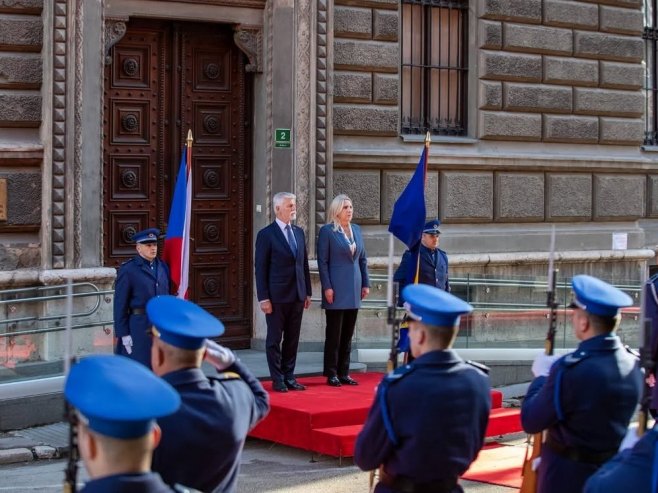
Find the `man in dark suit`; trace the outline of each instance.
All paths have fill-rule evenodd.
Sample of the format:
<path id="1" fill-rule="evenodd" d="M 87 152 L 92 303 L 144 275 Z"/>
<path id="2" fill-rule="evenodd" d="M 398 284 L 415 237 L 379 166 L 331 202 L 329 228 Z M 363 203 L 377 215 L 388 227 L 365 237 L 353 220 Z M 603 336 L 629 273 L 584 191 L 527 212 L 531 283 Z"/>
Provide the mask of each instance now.
<path id="1" fill-rule="evenodd" d="M 261 310 L 265 313 L 267 326 L 266 353 L 274 391 L 285 392 L 289 390 L 305 390 L 305 387 L 296 381 L 294 374 L 303 310 L 310 306 L 311 292 L 311 284 L 307 249 L 303 230 L 290 222 L 296 218 L 296 196 L 290 193 L 282 192 L 276 194 L 272 200 L 276 217 L 275 221 L 258 232 L 255 250 L 255 268 L 257 295 Z"/>
<path id="2" fill-rule="evenodd" d="M 224 326 L 218 319 L 194 303 L 171 296 L 157 296 L 147 303 L 147 313 L 153 325 L 152 367 L 155 374 L 175 388 L 182 400 L 182 405 L 175 414 L 160 419 L 158 423 L 162 430 L 162 441 L 153 456 L 152 470 L 159 473 L 168 485 L 180 483 L 205 491 L 220 493 L 232 493 L 236 491 L 241 456 L 247 434 L 269 411 L 269 396 L 247 367 L 237 360 L 233 352 L 206 338 L 220 336 L 224 331 Z M 208 378 L 200 368 L 204 356 L 218 371 L 217 375 Z"/>
<path id="3" fill-rule="evenodd" d="M 140 362 L 150 368 L 151 350 L 151 340 L 148 336 L 147 332 L 150 326 L 145 309 L 148 300 L 158 295 L 169 294 L 170 290 L 170 278 L 168 266 L 164 262 L 157 258 L 159 230 L 155 228 L 150 228 L 134 234 L 133 239 L 136 243 L 137 255 L 123 264 L 119 269 L 115 285 L 114 305 L 115 353 L 126 356 Z"/>

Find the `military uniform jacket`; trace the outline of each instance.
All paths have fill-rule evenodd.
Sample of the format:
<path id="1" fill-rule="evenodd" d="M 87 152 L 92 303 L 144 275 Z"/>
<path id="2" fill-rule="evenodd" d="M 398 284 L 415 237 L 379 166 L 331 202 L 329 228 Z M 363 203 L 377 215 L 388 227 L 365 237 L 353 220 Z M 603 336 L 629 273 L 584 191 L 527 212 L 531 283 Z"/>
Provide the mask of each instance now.
<path id="1" fill-rule="evenodd" d="M 448 258 L 446 252 L 437 248 L 434 252 L 421 244 L 419 248 L 420 262 L 419 279 L 419 283 L 433 286 L 446 291 L 450 292 L 448 272 Z M 408 249 L 403 255 L 399 266 L 395 273 L 394 280 L 399 283 L 400 294 L 406 285 L 410 284 L 415 272 L 415 266 L 411 252 Z M 402 296 L 399 296 L 400 307 L 403 301 Z"/>
<path id="2" fill-rule="evenodd" d="M 119 269 L 115 285 L 114 306 L 114 325 L 116 341 L 115 353 L 129 357 L 140 362 L 150 368 L 151 348 L 151 339 L 147 332 L 151 326 L 145 311 L 146 302 L 157 295 L 165 295 L 170 293 L 170 280 L 168 266 L 158 258 L 155 259 L 153 268 L 149 267 L 149 262 L 137 255 L 130 260 L 124 263 Z M 132 354 L 128 355 L 122 343 L 121 337 L 131 335 L 133 341 Z M 130 314 L 133 309 L 139 309 L 143 312 L 139 314 Z"/>
<path id="3" fill-rule="evenodd" d="M 319 274 L 322 288 L 322 309 L 358 309 L 361 305 L 361 294 L 362 288 L 369 287 L 369 280 L 365 247 L 359 226 L 351 224 L 354 239 L 355 251 L 353 256 L 349 243 L 342 231 L 335 231 L 333 223 L 325 225 L 320 229 L 317 242 L 317 258 Z M 328 304 L 323 291 L 328 289 L 334 289 L 334 299 L 332 304 Z"/>
<path id="4" fill-rule="evenodd" d="M 428 352 L 387 376 L 378 387 L 376 397 L 363 428 L 356 441 L 354 461 L 362 470 L 374 470 L 382 464 L 388 475 L 406 477 L 417 483 L 455 479 L 466 471 L 483 445 L 491 404 L 489 378 L 483 371 L 465 362 L 452 350 Z M 374 490 L 378 493 L 392 493 L 391 489 L 379 483 Z M 458 485 L 453 491 L 462 491 Z"/>
<path id="5" fill-rule="evenodd" d="M 615 334 L 597 336 L 581 342 L 575 351 L 559 359 L 552 367 L 548 377 L 537 377 L 531 384 L 523 403 L 521 417 L 523 428 L 528 433 L 537 433 L 547 429 L 547 439 L 569 448 L 589 454 L 614 453 L 619 447 L 640 397 L 642 378 L 637 358 L 625 349 Z M 587 478 L 596 471 L 598 465 L 570 459 L 558 453 L 551 447 L 543 445 L 538 474 L 538 493 L 580 493 Z"/>
<path id="6" fill-rule="evenodd" d="M 165 482 L 171 485 L 177 483 L 187 485 L 205 492 L 235 492 L 241 454 L 247 434 L 269 411 L 269 396 L 260 383 L 241 362 L 237 362 L 226 370 L 237 373 L 240 379 L 224 372 L 208 379 L 199 368 L 180 370 L 166 374 L 162 378 L 173 386 L 181 396 L 181 408 L 174 414 L 157 420 L 163 432 L 161 442 L 154 452 L 152 470 L 160 473 Z"/>
<path id="7" fill-rule="evenodd" d="M 154 473 L 146 473 L 142 474 L 125 474 L 108 476 L 87 482 L 80 493 L 168 493 L 177 492 L 182 493 L 187 491 L 191 493 L 195 490 L 179 487 L 173 489 L 163 482 L 160 476 Z"/>
<path id="8" fill-rule="evenodd" d="M 655 427 L 646 433 L 633 448 L 625 450 L 606 463 L 593 475 L 589 478 L 585 486 L 584 493 L 655 493 L 655 486 L 658 482 L 658 466 L 656 462 L 658 442 L 658 431 Z"/>
<path id="9" fill-rule="evenodd" d="M 658 275 L 654 275 L 647 283 L 645 295 L 645 318 L 651 320 L 651 325 L 650 344 L 652 359 L 654 362 L 658 361 Z M 651 403 L 650 407 L 658 411 L 658 384 L 651 390 Z M 658 375 L 658 365 L 656 365 L 653 370 L 654 376 Z"/>

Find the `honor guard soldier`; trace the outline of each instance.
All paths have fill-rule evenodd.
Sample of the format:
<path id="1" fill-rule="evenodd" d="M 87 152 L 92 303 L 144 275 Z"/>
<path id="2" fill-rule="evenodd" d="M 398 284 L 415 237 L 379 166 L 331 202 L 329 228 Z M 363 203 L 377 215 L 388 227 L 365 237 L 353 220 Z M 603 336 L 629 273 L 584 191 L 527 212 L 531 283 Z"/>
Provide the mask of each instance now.
<path id="1" fill-rule="evenodd" d="M 150 471 L 151 455 L 160 438 L 160 430 L 154 420 L 175 412 L 180 406 L 180 398 L 174 389 L 143 366 L 125 357 L 108 355 L 94 355 L 83 359 L 72 367 L 64 388 L 64 396 L 77 411 L 78 448 L 90 478 L 83 489 L 82 493 L 150 493 L 191 492 L 195 490 L 178 486 L 173 489 L 166 485 L 158 474 Z"/>
<path id="2" fill-rule="evenodd" d="M 464 491 L 457 481 L 477 456 L 483 444 L 491 406 L 490 385 L 486 367 L 462 360 L 452 348 L 457 332 L 461 315 L 473 311 L 470 305 L 447 292 L 431 286 L 416 284 L 404 289 L 405 305 L 410 321 L 409 335 L 411 350 L 416 358 L 412 363 L 399 368 L 385 377 L 381 383 L 365 424 L 356 441 L 354 462 L 363 470 L 379 469 L 379 481 L 375 489 L 375 493 L 455 493 Z"/>
<path id="3" fill-rule="evenodd" d="M 646 432 L 638 442 L 631 448 L 622 451 L 599 469 L 585 483 L 584 493 L 655 493 L 658 489 L 658 430 L 655 424 L 652 429 Z"/>
<path id="4" fill-rule="evenodd" d="M 146 313 L 145 307 L 148 300 L 156 296 L 170 293 L 170 279 L 168 266 L 157 257 L 159 230 L 155 228 L 151 228 L 133 234 L 133 239 L 136 243 L 137 255 L 122 265 L 119 269 L 115 285 L 114 306 L 115 354 L 127 356 L 138 361 L 150 368 L 151 341 L 147 333 L 150 326 Z"/>
<path id="5" fill-rule="evenodd" d="M 620 290 L 596 278 L 586 275 L 578 275 L 571 280 L 574 296 L 571 306 L 573 310 L 572 323 L 575 337 L 581 341 L 575 351 L 560 358 L 542 354 L 535 359 L 532 370 L 536 378 L 532 382 L 522 405 L 521 421 L 525 432 L 534 434 L 547 430 L 537 471 L 538 493 L 581 493 L 587 479 L 605 462 L 616 454 L 638 402 L 642 386 L 642 378 L 637 357 L 624 347 L 615 332 L 621 320 L 620 309 L 632 305 L 632 299 Z"/>
<path id="6" fill-rule="evenodd" d="M 196 304 L 171 296 L 160 296 L 152 299 L 146 304 L 147 314 L 153 325 L 152 367 L 154 372 L 175 388 L 181 396 L 182 406 L 178 412 L 159 421 L 163 434 L 161 443 L 154 455 L 152 468 L 170 485 L 178 483 L 189 485 L 202 491 L 212 491 L 216 493 L 235 493 L 242 450 L 248 433 L 269 412 L 269 396 L 255 377 L 235 356 L 233 352 L 206 338 L 221 336 L 225 328 L 219 320 Z M 207 377 L 200 368 L 204 356 L 219 371 L 215 377 Z"/>

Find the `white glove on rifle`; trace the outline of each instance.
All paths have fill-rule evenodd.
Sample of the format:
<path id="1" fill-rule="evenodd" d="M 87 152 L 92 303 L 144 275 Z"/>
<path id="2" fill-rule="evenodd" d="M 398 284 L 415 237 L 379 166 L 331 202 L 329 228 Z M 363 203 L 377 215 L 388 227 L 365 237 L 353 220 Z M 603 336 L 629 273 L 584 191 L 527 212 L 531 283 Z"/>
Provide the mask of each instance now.
<path id="1" fill-rule="evenodd" d="M 535 377 L 544 376 L 548 376 L 552 366 L 559 357 L 555 355 L 550 356 L 543 353 L 537 356 L 534 361 L 531 368 L 532 372 Z"/>
<path id="2" fill-rule="evenodd" d="M 638 442 L 640 438 L 637 432 L 637 427 L 632 426 L 627 429 L 626 434 L 619 447 L 618 452 L 622 452 L 622 451 L 633 447 Z"/>
<path id="3" fill-rule="evenodd" d="M 209 362 L 214 367 L 219 371 L 222 371 L 231 366 L 236 360 L 235 354 L 229 349 L 207 338 L 206 343 L 206 347 L 205 360 Z"/>
<path id="4" fill-rule="evenodd" d="M 122 336 L 122 343 L 128 355 L 132 354 L 132 348 L 133 344 L 132 337 L 129 335 L 125 336 Z"/>

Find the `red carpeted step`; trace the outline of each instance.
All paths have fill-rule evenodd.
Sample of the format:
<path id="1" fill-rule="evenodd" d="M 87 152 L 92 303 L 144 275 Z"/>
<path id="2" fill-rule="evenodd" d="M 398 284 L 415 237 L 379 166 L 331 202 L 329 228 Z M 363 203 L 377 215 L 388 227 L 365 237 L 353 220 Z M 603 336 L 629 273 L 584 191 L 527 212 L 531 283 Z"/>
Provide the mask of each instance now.
<path id="1" fill-rule="evenodd" d="M 522 428 L 520 418 L 520 408 L 497 408 L 491 410 L 489 421 L 485 436 L 490 437 L 498 436 L 522 431 Z"/>
<path id="2" fill-rule="evenodd" d="M 495 390 L 491 390 L 491 405 L 492 409 L 501 408 L 502 406 L 503 395 L 502 392 Z"/>
<path id="3" fill-rule="evenodd" d="M 354 454 L 354 447 L 356 439 L 363 426 L 362 424 L 345 426 L 328 428 L 315 429 L 311 431 L 312 450 L 322 454 L 337 457 L 352 457 Z"/>

